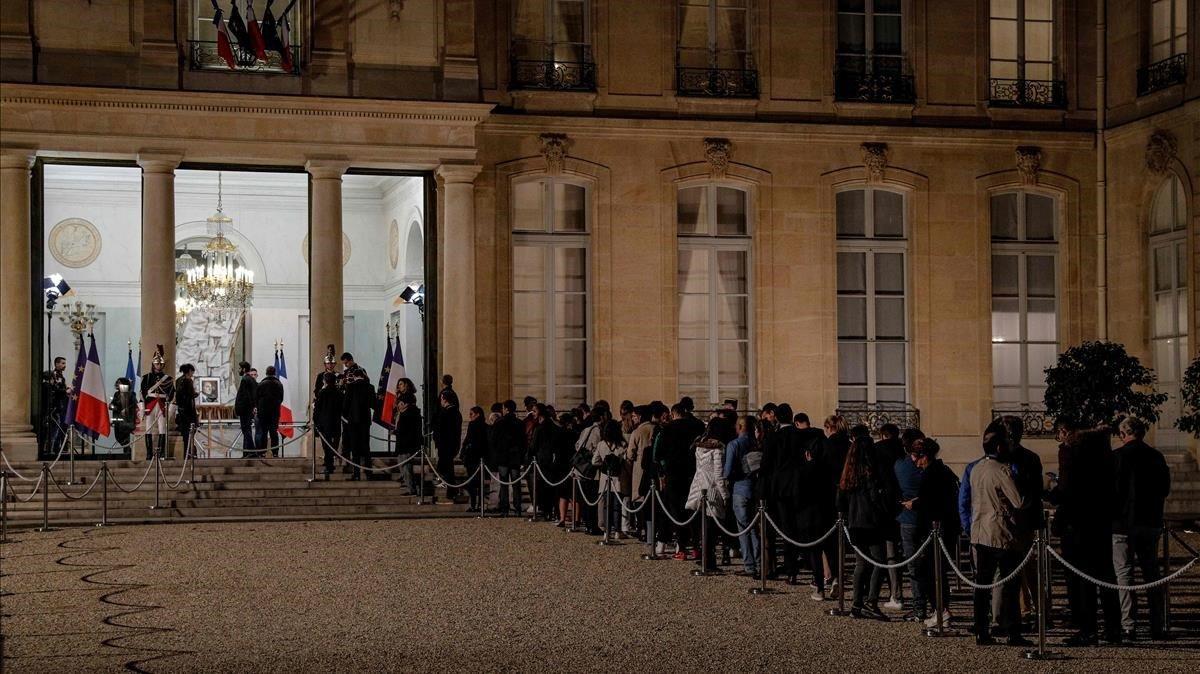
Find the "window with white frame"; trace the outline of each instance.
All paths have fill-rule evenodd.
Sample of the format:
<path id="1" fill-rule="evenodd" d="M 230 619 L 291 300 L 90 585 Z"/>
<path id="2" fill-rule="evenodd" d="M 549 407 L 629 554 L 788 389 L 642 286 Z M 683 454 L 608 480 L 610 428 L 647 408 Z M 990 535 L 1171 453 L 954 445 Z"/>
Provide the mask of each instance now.
<path id="1" fill-rule="evenodd" d="M 589 0 L 515 0 L 512 4 L 512 49 L 514 58 L 576 63 L 589 61 L 590 29 Z"/>
<path id="2" fill-rule="evenodd" d="M 678 7 L 679 17 L 678 66 L 688 68 L 746 69 L 752 67 L 751 46 L 750 0 L 679 0 Z"/>
<path id="3" fill-rule="evenodd" d="M 837 268 L 838 393 L 840 403 L 905 403 L 909 401 L 906 262 L 906 196 L 900 192 L 870 187 L 841 190 L 836 193 Z"/>
<path id="4" fill-rule="evenodd" d="M 990 196 L 990 220 L 992 251 L 992 357 L 993 403 L 997 408 L 1021 407 L 1042 408 L 1046 383 L 1043 370 L 1055 364 L 1058 351 L 1058 299 L 1057 262 L 1058 210 L 1056 200 L 1050 196 L 1022 190 L 997 193 Z"/>
<path id="5" fill-rule="evenodd" d="M 1152 361 L 1158 379 L 1158 388 L 1169 396 L 1159 423 L 1160 429 L 1170 429 L 1181 412 L 1179 393 L 1183 371 L 1189 363 L 1187 225 L 1185 193 L 1182 181 L 1172 174 L 1156 191 L 1152 204 L 1150 218 L 1149 258 L 1152 308 L 1151 321 Z"/>
<path id="6" fill-rule="evenodd" d="M 750 195 L 744 188 L 722 184 L 705 184 L 680 188 L 677 193 L 678 255 L 678 391 L 680 396 L 690 396 L 699 404 L 714 404 L 727 399 L 737 399 L 739 406 L 753 405 L 750 366 L 751 356 Z"/>
<path id="7" fill-rule="evenodd" d="M 837 0 L 837 60 L 839 69 L 860 73 L 875 72 L 897 73 L 903 71 L 903 40 L 902 27 L 903 15 L 902 0 Z"/>
<path id="8" fill-rule="evenodd" d="M 1055 80 L 1055 41 L 1054 0 L 990 0 L 990 78 L 1042 81 Z"/>
<path id="9" fill-rule="evenodd" d="M 512 186 L 513 258 L 513 294 L 512 317 L 513 346 L 512 375 L 514 397 L 532 396 L 561 408 L 571 407 L 587 400 L 589 376 L 588 365 L 589 308 L 588 303 L 588 244 L 590 191 L 586 185 L 566 179 L 544 177 L 514 181 Z"/>
<path id="10" fill-rule="evenodd" d="M 1153 64 L 1187 52 L 1188 30 L 1188 0 L 1151 0 L 1150 7 L 1149 63 Z"/>

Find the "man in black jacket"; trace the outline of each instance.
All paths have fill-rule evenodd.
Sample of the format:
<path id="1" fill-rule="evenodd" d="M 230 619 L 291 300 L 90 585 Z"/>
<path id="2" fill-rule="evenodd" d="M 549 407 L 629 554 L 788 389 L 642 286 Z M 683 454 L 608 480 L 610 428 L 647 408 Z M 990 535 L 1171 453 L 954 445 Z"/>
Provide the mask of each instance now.
<path id="1" fill-rule="evenodd" d="M 263 450 L 270 448 L 273 456 L 278 454 L 279 439 L 278 428 L 280 417 L 280 410 L 284 395 L 282 384 L 276 374 L 275 366 L 267 366 L 265 379 L 256 387 L 256 399 L 255 404 L 257 415 L 256 423 L 257 429 L 256 448 Z M 259 452 L 260 457 L 266 452 Z"/>
<path id="2" fill-rule="evenodd" d="M 696 468 L 695 451 L 692 444 L 704 433 L 704 425 L 687 408 L 686 403 L 680 402 L 671 407 L 671 420 L 663 427 L 658 449 L 658 461 L 663 503 L 674 519 L 683 520 L 686 515 L 685 505 Z M 675 537 L 679 550 L 675 555 L 676 559 L 684 559 L 692 539 L 690 525 L 679 526 L 674 524 Z"/>
<path id="3" fill-rule="evenodd" d="M 243 453 L 256 448 L 253 424 L 257 385 L 257 371 L 251 367 L 249 362 L 243 361 L 239 364 L 239 371 L 240 379 L 235 400 L 234 411 L 239 420 L 243 438 Z"/>
<path id="4" fill-rule="evenodd" d="M 493 427 L 492 440 L 492 454 L 497 464 L 498 481 L 513 482 L 509 485 L 499 484 L 497 509 L 502 516 L 506 516 L 510 511 L 510 492 L 511 494 L 511 512 L 519 516 L 521 512 L 522 497 L 520 481 L 516 479 L 520 474 L 526 451 L 525 433 L 522 421 L 516 417 L 516 403 L 512 400 L 506 400 L 502 406 L 502 415 Z"/>
<path id="5" fill-rule="evenodd" d="M 198 416 L 196 406 L 196 399 L 198 395 L 195 389 L 193 377 L 195 369 L 190 363 L 185 363 L 180 368 L 180 376 L 175 383 L 176 424 L 182 438 L 184 459 L 191 455 L 194 450 L 190 444 L 192 436 L 198 423 Z"/>
<path id="6" fill-rule="evenodd" d="M 897 461 L 907 456 L 899 427 L 892 423 L 886 423 L 879 427 L 880 440 L 873 445 L 871 458 L 876 471 L 896 487 L 896 493 L 899 493 L 894 467 Z M 885 606 L 892 609 L 899 610 L 903 608 L 903 576 L 897 567 L 886 572 L 891 597 Z M 897 563 L 901 558 L 902 546 L 899 525 L 894 523 L 887 532 L 885 547 L 889 563 Z"/>
<path id="7" fill-rule="evenodd" d="M 317 435 L 315 442 L 320 444 L 323 450 L 324 472 L 324 480 L 329 480 L 334 468 L 334 453 L 341 436 L 342 391 L 338 385 L 338 378 L 335 368 L 336 363 L 333 353 L 333 345 L 329 345 L 323 361 L 323 370 L 315 379 L 313 393 L 313 419 Z"/>
<path id="8" fill-rule="evenodd" d="M 1113 558 L 1118 584 L 1131 586 L 1134 582 L 1133 566 L 1135 559 L 1143 574 L 1142 582 L 1151 583 L 1161 578 L 1155 547 L 1162 533 L 1164 505 L 1170 490 L 1170 470 L 1161 452 L 1144 442 L 1146 423 L 1135 417 L 1126 417 L 1119 425 L 1119 437 L 1124 444 L 1113 452 L 1116 476 L 1116 509 L 1112 526 Z M 1162 587 L 1147 591 L 1150 608 L 1151 635 L 1155 640 L 1168 638 L 1165 628 L 1165 606 Z M 1119 591 L 1123 637 L 1133 639 L 1135 634 L 1135 594 L 1130 591 Z"/>
<path id="9" fill-rule="evenodd" d="M 459 452 L 462 436 L 462 415 L 458 405 L 458 397 L 450 388 L 444 388 L 439 394 L 439 408 L 436 413 L 433 431 L 433 440 L 437 449 L 437 470 L 445 484 L 457 482 L 454 473 L 454 461 Z M 452 504 L 457 490 L 446 486 L 446 497 Z"/>
<path id="10" fill-rule="evenodd" d="M 348 352 L 344 352 L 339 359 L 344 367 L 341 374 L 342 398 L 342 417 L 343 425 L 342 446 L 344 451 L 348 451 L 350 460 L 356 464 L 353 468 L 351 480 L 361 480 L 361 466 L 370 466 L 370 426 L 377 399 L 374 387 L 370 378 L 362 367 L 356 364 L 352 355 Z"/>

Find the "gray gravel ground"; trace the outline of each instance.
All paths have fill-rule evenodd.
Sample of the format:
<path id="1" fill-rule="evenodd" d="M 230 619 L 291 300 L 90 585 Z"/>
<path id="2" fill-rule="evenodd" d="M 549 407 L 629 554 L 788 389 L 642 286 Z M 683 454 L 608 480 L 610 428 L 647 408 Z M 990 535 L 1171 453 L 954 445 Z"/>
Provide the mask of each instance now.
<path id="1" fill-rule="evenodd" d="M 861 621 L 825 616 L 830 605 L 810 601 L 808 588 L 779 586 L 784 595 L 750 597 L 750 581 L 737 577 L 693 578 L 689 563 L 640 561 L 641 545 L 598 548 L 592 538 L 518 520 L 439 519 L 369 521 L 167 525 L 16 533 L 0 550 L 5 671 L 115 671 L 128 667 L 158 672 L 225 671 L 635 671 L 967 671 L 1200 671 L 1200 648 L 1195 601 L 1181 609 L 1185 638 L 1169 645 L 1075 650 L 1065 663 L 1030 663 L 1019 658 L 1018 648 L 976 648 L 969 638 L 928 639 L 911 624 Z M 965 617 L 970 609 L 960 596 L 956 613 Z"/>

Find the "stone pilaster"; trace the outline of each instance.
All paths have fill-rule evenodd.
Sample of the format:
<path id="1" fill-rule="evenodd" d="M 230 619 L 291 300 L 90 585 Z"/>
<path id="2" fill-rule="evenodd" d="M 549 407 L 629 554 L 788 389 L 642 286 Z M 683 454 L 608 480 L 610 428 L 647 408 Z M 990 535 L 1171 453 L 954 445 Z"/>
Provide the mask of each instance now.
<path id="1" fill-rule="evenodd" d="M 31 402 L 31 315 L 29 286 L 31 282 L 30 247 L 30 166 L 33 150 L 4 148 L 0 153 L 0 290 L 0 401 L 0 436 L 6 452 L 13 458 L 36 458 L 36 441 L 30 426 Z"/>
<path id="2" fill-rule="evenodd" d="M 441 356 L 440 373 L 430 373 L 429 382 L 436 382 L 441 373 L 452 374 L 463 410 L 477 404 L 475 278 L 475 205 L 474 180 L 481 170 L 479 165 L 444 164 L 437 171 L 444 204 L 441 220 L 443 229 L 442 248 L 438 251 L 439 271 L 438 302 L 439 339 Z"/>
<path id="3" fill-rule="evenodd" d="M 175 318 L 175 268 L 174 254 L 175 230 L 174 172 L 182 159 L 181 155 L 147 152 L 138 154 L 138 163 L 143 172 L 142 203 L 141 312 L 142 372 L 149 372 L 156 344 L 162 344 L 166 364 L 163 370 L 171 375 L 179 364 L 175 362 L 176 327 Z"/>

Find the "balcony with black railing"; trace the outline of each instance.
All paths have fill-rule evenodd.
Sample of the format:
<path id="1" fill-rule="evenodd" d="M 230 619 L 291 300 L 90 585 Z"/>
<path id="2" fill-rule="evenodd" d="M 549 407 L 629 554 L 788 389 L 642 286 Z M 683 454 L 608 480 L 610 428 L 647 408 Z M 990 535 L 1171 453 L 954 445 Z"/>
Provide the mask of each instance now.
<path id="1" fill-rule="evenodd" d="M 862 402 L 839 402 L 835 413 L 845 418 L 849 426 L 864 425 L 874 432 L 884 425 L 890 423 L 902 428 L 920 428 L 920 411 L 909 403 L 889 402 L 868 403 Z"/>
<path id="2" fill-rule="evenodd" d="M 509 89 L 517 90 L 594 91 L 596 86 L 596 66 L 593 60 L 590 47 L 586 45 L 560 45 L 549 43 L 523 41 L 515 44 L 510 62 Z"/>
<path id="3" fill-rule="evenodd" d="M 1186 52 L 1159 61 L 1137 71 L 1137 87 L 1139 96 L 1146 95 L 1185 82 L 1187 75 L 1188 61 Z"/>
<path id="4" fill-rule="evenodd" d="M 876 58 L 857 56 L 839 56 L 835 70 L 835 99 L 839 101 L 850 101 L 880 103 L 914 103 L 916 99 L 914 77 L 906 72 L 907 68 L 904 60 L 897 58 Z"/>
<path id="5" fill-rule="evenodd" d="M 678 96 L 721 98 L 757 98 L 759 94 L 758 74 L 752 60 L 747 59 L 745 68 L 692 67 L 688 66 L 676 66 L 676 91 Z"/>
<path id="6" fill-rule="evenodd" d="M 993 408 L 992 413 L 992 420 L 998 419 L 1004 416 L 1016 416 L 1022 421 L 1024 437 L 1039 438 L 1053 437 L 1056 431 L 1054 418 L 1043 409 L 1026 405 L 1017 405 L 1010 407 Z"/>
<path id="7" fill-rule="evenodd" d="M 209 70 L 233 72 L 270 73 L 297 75 L 301 74 L 299 47 L 291 47 L 291 59 L 290 68 L 285 67 L 281 53 L 277 51 L 268 51 L 266 61 L 259 60 L 254 53 L 244 50 L 235 42 L 231 46 L 236 68 L 230 68 L 224 58 L 219 54 L 217 42 L 207 41 L 189 40 L 189 66 L 191 70 Z"/>
<path id="8" fill-rule="evenodd" d="M 990 78 L 989 99 L 991 107 L 1062 109 L 1066 107 L 1066 93 L 1065 82 L 1061 80 L 1039 80 Z"/>

